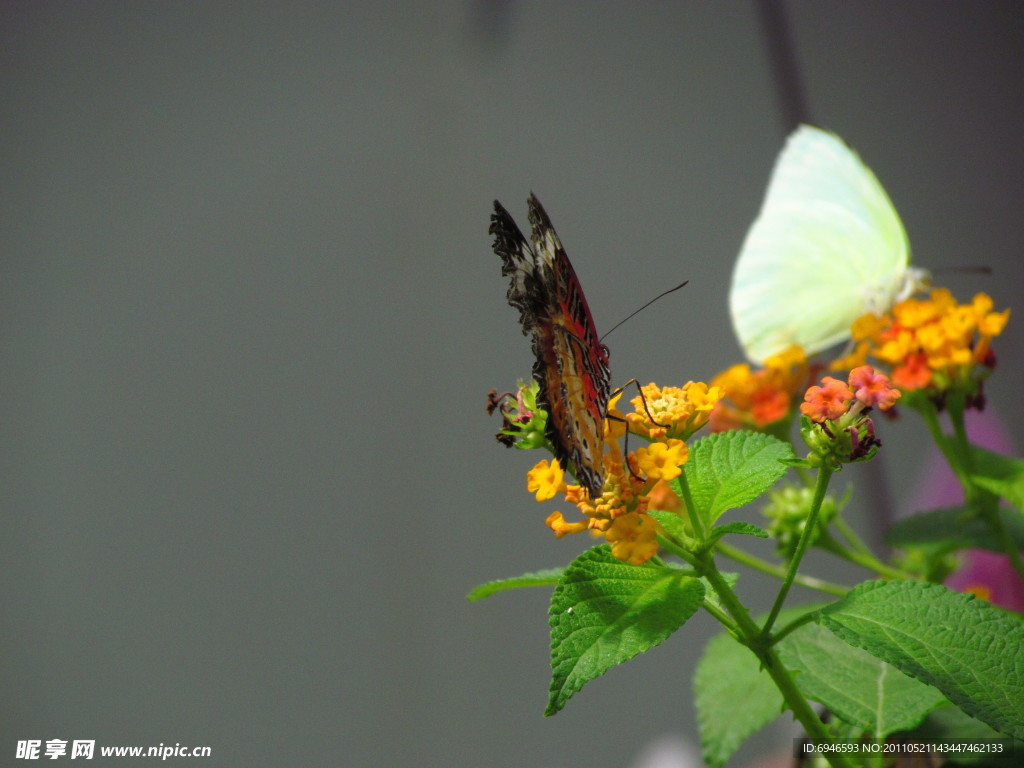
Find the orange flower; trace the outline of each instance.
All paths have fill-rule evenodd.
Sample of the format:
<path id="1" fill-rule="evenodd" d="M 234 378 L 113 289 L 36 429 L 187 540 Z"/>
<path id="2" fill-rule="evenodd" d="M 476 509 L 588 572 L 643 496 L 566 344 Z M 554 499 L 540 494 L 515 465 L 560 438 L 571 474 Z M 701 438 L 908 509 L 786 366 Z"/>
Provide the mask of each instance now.
<path id="1" fill-rule="evenodd" d="M 715 376 L 711 386 L 720 388 L 728 402 L 724 400 L 717 405 L 711 416 L 711 429 L 716 432 L 743 427 L 757 429 L 763 429 L 786 418 L 791 412 L 794 396 L 807 385 L 808 367 L 805 355 L 799 347 L 794 346 L 779 354 L 767 358 L 762 369 L 752 370 L 748 364 L 738 364 Z"/>
<path id="2" fill-rule="evenodd" d="M 812 420 L 819 423 L 828 420 L 836 420 L 846 412 L 848 404 L 855 396 L 845 382 L 827 376 L 822 379 L 823 386 L 812 386 L 805 392 L 805 402 L 801 404 L 800 410 Z"/>
<path id="3" fill-rule="evenodd" d="M 928 366 L 927 356 L 922 352 L 917 352 L 907 356 L 900 365 L 896 366 L 892 372 L 893 382 L 902 390 L 912 391 L 925 388 L 931 383 L 933 376 L 932 370 Z"/>
<path id="4" fill-rule="evenodd" d="M 876 405 L 883 410 L 891 408 L 901 393 L 890 386 L 889 379 L 869 366 L 861 366 L 852 371 L 847 383 L 831 377 L 823 377 L 821 386 L 808 387 L 801 410 L 808 419 L 801 423 L 801 435 L 811 451 L 807 458 L 813 466 L 827 466 L 837 470 L 845 463 L 868 460 L 876 454 L 881 444 L 874 434 L 874 426 L 866 410 Z"/>

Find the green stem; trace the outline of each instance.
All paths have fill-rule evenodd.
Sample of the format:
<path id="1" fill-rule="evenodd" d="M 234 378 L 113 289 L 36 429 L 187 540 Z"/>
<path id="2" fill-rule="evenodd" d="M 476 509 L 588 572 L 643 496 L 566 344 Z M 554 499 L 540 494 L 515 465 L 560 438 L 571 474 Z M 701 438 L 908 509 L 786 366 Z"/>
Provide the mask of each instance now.
<path id="1" fill-rule="evenodd" d="M 765 573 L 780 578 L 784 578 L 786 574 L 786 568 L 766 561 L 720 540 L 716 545 L 716 549 L 726 557 Z M 795 583 L 801 586 L 837 596 L 844 596 L 849 592 L 849 588 L 811 576 L 803 575 L 798 573 L 794 579 Z"/>
<path id="2" fill-rule="evenodd" d="M 657 535 L 659 546 L 671 552 L 685 561 L 695 566 L 699 565 L 697 559 L 678 542 L 668 535 Z M 702 606 L 727 629 L 734 636 L 739 637 L 735 622 L 713 602 L 705 598 Z"/>
<path id="3" fill-rule="evenodd" d="M 831 743 L 833 740 L 824 724 L 813 710 L 788 671 L 781 662 L 773 646 L 774 639 L 763 634 L 716 567 L 710 552 L 706 552 L 699 556 L 699 569 L 718 595 L 722 605 L 735 622 L 739 638 L 757 657 L 781 693 L 787 705 L 804 728 L 808 737 L 815 741 Z M 842 755 L 831 754 L 826 757 L 834 768 L 851 768 L 854 764 Z"/>
<path id="4" fill-rule="evenodd" d="M 853 549 L 870 555 L 873 554 L 870 549 L 866 544 L 856 533 L 838 514 L 832 521 L 833 525 L 837 528 L 847 542 Z"/>
<path id="5" fill-rule="evenodd" d="M 695 535 L 700 542 L 705 542 L 707 538 L 706 529 L 693 500 L 692 493 L 687 480 L 685 470 L 677 478 L 680 486 L 685 507 Z"/>
<path id="6" fill-rule="evenodd" d="M 735 621 L 717 605 L 710 600 L 706 598 L 702 601 L 704 609 L 720 622 L 733 636 L 739 639 L 740 635 L 739 630 Z"/>
<path id="7" fill-rule="evenodd" d="M 686 562 L 695 567 L 697 566 L 697 561 L 696 557 L 671 536 L 660 534 L 656 537 L 659 545 Z"/>
<path id="8" fill-rule="evenodd" d="M 800 627 L 813 621 L 816 616 L 817 611 L 810 611 L 789 623 L 779 631 L 773 635 L 772 642 L 776 645 L 786 636 Z"/>
<path id="9" fill-rule="evenodd" d="M 819 467 L 812 505 L 802 533 L 793 556 L 790 561 L 788 569 L 768 618 L 761 632 L 761 639 L 767 639 L 796 576 L 800 564 L 812 537 L 816 533 L 818 516 L 833 471 L 827 467 Z"/>
<path id="10" fill-rule="evenodd" d="M 913 579 L 913 575 L 884 563 L 868 550 L 850 549 L 843 546 L 826 532 L 818 539 L 817 546 L 839 557 L 889 579 Z"/>
<path id="11" fill-rule="evenodd" d="M 933 403 L 929 400 L 924 400 L 917 410 L 922 414 L 923 419 L 930 434 L 946 460 L 951 469 L 964 487 L 968 486 L 968 481 L 960 465 L 959 457 L 947 437 L 943 432 L 938 420 L 938 413 Z"/>
<path id="12" fill-rule="evenodd" d="M 962 457 L 964 477 L 960 477 L 964 487 L 965 502 L 976 507 L 980 515 L 993 534 L 1000 542 L 1003 549 L 1017 573 L 1024 579 L 1024 562 L 1021 558 L 1019 549 L 1007 531 L 998 513 L 998 496 L 980 488 L 970 481 L 970 476 L 976 474 L 976 467 L 967 434 L 964 418 L 964 409 L 962 401 L 958 400 L 955 406 L 949 408 L 956 441 L 957 454 Z"/>

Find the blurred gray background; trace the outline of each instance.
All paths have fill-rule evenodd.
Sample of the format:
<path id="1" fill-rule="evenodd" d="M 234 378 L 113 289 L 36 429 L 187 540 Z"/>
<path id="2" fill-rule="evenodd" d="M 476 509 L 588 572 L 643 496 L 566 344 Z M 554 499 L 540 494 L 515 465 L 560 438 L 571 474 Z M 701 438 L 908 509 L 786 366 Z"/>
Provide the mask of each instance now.
<path id="1" fill-rule="evenodd" d="M 214 758 L 166 763 L 225 766 L 638 766 L 651 742 L 668 736 L 696 742 L 689 677 L 714 622 L 700 615 L 660 648 L 590 684 L 555 718 L 542 718 L 549 676 L 545 589 L 508 593 L 471 605 L 463 597 L 478 582 L 566 563 L 591 542 L 553 539 L 542 520 L 554 507 L 526 494 L 524 472 L 538 457 L 500 448 L 483 407 L 486 392 L 528 375 L 531 361 L 486 231 L 492 199 L 500 198 L 521 222 L 531 189 L 543 200 L 575 264 L 599 328 L 607 328 L 658 292 L 686 278 L 691 285 L 644 312 L 610 337 L 614 382 L 707 380 L 740 357 L 725 302 L 732 261 L 756 212 L 787 127 L 758 3 L 449 2 L 426 3 L 10 3 L 0 5 L 0 160 L 2 167 L 0 318 L 0 765 L 12 764 L 17 739 L 93 739 L 103 745 L 209 744 Z M 1023 308 L 1024 6 L 1018 2 L 807 2 L 785 4 L 811 120 L 843 135 L 875 170 L 900 210 L 921 266 L 990 265 L 995 276 L 955 275 L 941 279 L 962 299 L 987 289 L 1000 307 Z M 1022 336 L 1019 313 L 996 345 L 1002 364 L 989 388 L 993 407 L 1019 435 Z M 881 427 L 889 485 L 901 505 L 907 501 L 923 429 L 909 416 Z M 789 726 L 782 723 L 736 756 L 737 767 L 788 744 Z M 774 585 L 745 573 L 740 592 L 757 609 L 766 607 Z M 810 567 L 830 578 L 860 580 L 871 575 L 818 557 Z"/>

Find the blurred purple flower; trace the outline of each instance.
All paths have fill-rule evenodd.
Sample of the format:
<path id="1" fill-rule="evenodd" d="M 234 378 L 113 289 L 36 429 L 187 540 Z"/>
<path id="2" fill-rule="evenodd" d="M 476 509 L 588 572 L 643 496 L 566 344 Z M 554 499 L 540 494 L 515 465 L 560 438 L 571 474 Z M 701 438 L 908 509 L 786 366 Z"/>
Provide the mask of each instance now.
<path id="1" fill-rule="evenodd" d="M 954 590 L 974 593 L 994 604 L 1024 613 L 1024 582 L 1013 568 L 1006 555 L 979 549 L 970 549 L 961 551 L 963 565 L 947 579 L 946 586 Z M 962 488 L 937 448 L 933 448 L 928 459 L 917 490 L 912 497 L 911 509 L 918 511 L 958 505 L 963 501 Z M 1000 422 L 991 412 L 969 411 L 966 415 L 966 427 L 971 443 L 1002 453 L 1011 453 L 1013 449 L 1011 440 Z"/>

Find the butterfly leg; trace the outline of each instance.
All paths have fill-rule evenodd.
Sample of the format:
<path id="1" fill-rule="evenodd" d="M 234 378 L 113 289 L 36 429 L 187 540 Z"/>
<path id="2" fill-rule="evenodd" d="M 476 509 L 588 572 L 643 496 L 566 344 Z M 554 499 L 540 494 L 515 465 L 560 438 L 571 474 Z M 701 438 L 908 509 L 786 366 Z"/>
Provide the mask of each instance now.
<path id="1" fill-rule="evenodd" d="M 611 396 L 613 398 L 623 392 L 629 385 L 636 385 L 638 392 L 643 404 L 645 412 L 652 423 L 656 426 L 667 428 L 671 425 L 658 423 L 651 413 L 641 386 L 637 379 L 633 378 L 628 381 L 622 386 L 616 389 Z"/>

